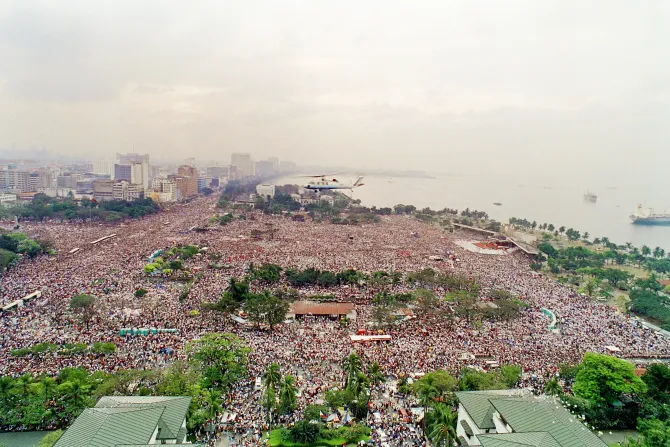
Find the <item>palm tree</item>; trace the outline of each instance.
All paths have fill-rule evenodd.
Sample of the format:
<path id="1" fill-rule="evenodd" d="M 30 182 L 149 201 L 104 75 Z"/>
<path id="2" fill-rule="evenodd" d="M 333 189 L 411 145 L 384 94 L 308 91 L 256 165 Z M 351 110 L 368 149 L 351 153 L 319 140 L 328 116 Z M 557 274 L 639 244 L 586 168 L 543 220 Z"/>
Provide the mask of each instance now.
<path id="1" fill-rule="evenodd" d="M 354 380 L 351 384 L 351 387 L 355 395 L 358 396 L 368 391 L 370 386 L 370 382 L 367 376 L 363 372 L 358 372 Z"/>
<path id="2" fill-rule="evenodd" d="M 644 245 L 641 247 L 641 251 L 642 255 L 647 256 L 648 256 L 651 254 L 651 250 L 648 246 Z"/>
<path id="3" fill-rule="evenodd" d="M 222 407 L 220 403 L 220 399 L 216 392 L 209 390 L 204 390 L 203 393 L 202 403 L 206 405 L 205 412 L 208 419 L 215 419 L 217 415 L 222 409 Z"/>
<path id="4" fill-rule="evenodd" d="M 279 367 L 276 363 L 271 363 L 267 369 L 263 373 L 262 377 L 265 388 L 271 388 L 274 390 L 279 384 L 281 380 L 281 376 L 280 372 Z"/>
<path id="5" fill-rule="evenodd" d="M 547 228 L 549 230 L 547 231 L 553 232 L 555 230 L 555 226 L 553 224 L 549 224 Z"/>
<path id="6" fill-rule="evenodd" d="M 297 403 L 297 389 L 295 385 L 295 379 L 290 375 L 286 375 L 281 383 L 280 392 L 280 408 L 283 413 L 288 413 L 292 412 L 295 408 Z"/>
<path id="7" fill-rule="evenodd" d="M 602 244 L 601 243 L 601 239 L 600 238 L 596 238 L 593 240 L 593 244 L 598 245 Z"/>
<path id="8" fill-rule="evenodd" d="M 33 389 L 31 385 L 33 384 L 33 378 L 30 374 L 26 373 L 19 377 L 14 383 L 14 389 L 16 393 L 24 398 L 26 398 L 33 393 Z"/>
<path id="9" fill-rule="evenodd" d="M 347 388 L 355 379 L 358 373 L 362 371 L 362 363 L 360 357 L 356 353 L 352 351 L 348 356 L 343 359 L 342 364 L 342 368 L 345 374 L 344 381 L 344 387 Z"/>
<path id="10" fill-rule="evenodd" d="M 444 446 L 453 446 L 457 438 L 455 426 L 458 419 L 458 414 L 444 404 L 438 404 L 433 409 L 430 415 L 429 421 L 426 433 L 433 445 L 437 447 Z"/>
<path id="11" fill-rule="evenodd" d="M 627 250 L 631 250 L 632 248 L 632 243 L 628 242 L 626 242 L 625 246 Z"/>
<path id="12" fill-rule="evenodd" d="M 0 379 L 0 400 L 4 401 L 9 398 L 12 389 L 14 385 L 12 377 L 6 376 L 2 376 Z"/>
<path id="13" fill-rule="evenodd" d="M 587 240 L 588 240 L 590 235 L 589 234 L 588 232 L 585 232 L 582 237 L 582 239 L 586 241 Z"/>
<path id="14" fill-rule="evenodd" d="M 609 238 L 605 237 L 602 237 L 601 240 L 601 244 L 605 246 L 607 246 L 610 242 Z"/>
<path id="15" fill-rule="evenodd" d="M 563 234 L 566 230 L 565 226 L 561 226 L 558 230 L 560 234 Z"/>
<path id="16" fill-rule="evenodd" d="M 90 390 L 91 386 L 83 383 L 78 379 L 74 379 L 63 383 L 59 386 L 59 391 L 62 392 L 64 400 L 70 403 L 77 408 L 83 408 L 86 404 L 88 393 Z"/>
<path id="17" fill-rule="evenodd" d="M 545 384 L 543 391 L 545 395 L 558 395 L 562 394 L 562 389 L 556 378 L 553 378 Z"/>
<path id="18" fill-rule="evenodd" d="M 653 257 L 655 258 L 659 258 L 663 257 L 664 253 L 664 252 L 661 248 L 657 246 L 653 251 Z"/>
<path id="19" fill-rule="evenodd" d="M 379 362 L 373 362 L 368 371 L 368 375 L 369 381 L 372 387 L 375 387 L 381 383 L 385 382 L 385 378 L 378 363 Z"/>

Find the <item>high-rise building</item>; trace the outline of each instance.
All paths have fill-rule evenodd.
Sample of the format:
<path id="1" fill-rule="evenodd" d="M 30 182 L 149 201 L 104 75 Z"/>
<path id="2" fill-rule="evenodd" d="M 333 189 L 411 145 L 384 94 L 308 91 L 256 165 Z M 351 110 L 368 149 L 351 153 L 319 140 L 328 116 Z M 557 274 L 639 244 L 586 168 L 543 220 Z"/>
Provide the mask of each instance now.
<path id="1" fill-rule="evenodd" d="M 296 171 L 297 167 L 297 166 L 294 162 L 281 160 L 280 165 L 280 171 L 285 173 L 288 172 L 292 172 Z"/>
<path id="2" fill-rule="evenodd" d="M 109 179 L 111 180 L 95 180 L 92 185 L 93 189 L 93 197 L 97 200 L 112 200 L 114 197 L 114 186 L 117 181 Z"/>
<path id="3" fill-rule="evenodd" d="M 278 157 L 270 157 L 266 160 L 272 164 L 272 166 L 273 170 L 278 171 L 280 166 L 280 162 Z"/>
<path id="4" fill-rule="evenodd" d="M 270 159 L 262 161 L 255 162 L 256 169 L 255 170 L 255 175 L 261 177 L 268 177 L 272 176 L 278 172 L 278 161 L 276 168 L 275 165 Z"/>
<path id="5" fill-rule="evenodd" d="M 118 200 L 131 201 L 139 199 L 144 198 L 144 189 L 141 185 L 137 185 L 124 181 L 120 182 L 116 182 L 113 186 L 113 198 Z"/>
<path id="6" fill-rule="evenodd" d="M 141 154 L 133 153 L 123 154 L 117 153 L 118 164 L 124 164 L 129 165 L 133 163 L 145 163 L 148 165 L 150 164 L 149 155 L 147 154 Z"/>
<path id="7" fill-rule="evenodd" d="M 118 181 L 124 181 L 131 182 L 131 164 L 114 164 L 114 179 Z"/>
<path id="8" fill-rule="evenodd" d="M 131 166 L 131 179 L 130 181 L 132 184 L 141 185 L 146 189 L 149 186 L 148 169 L 145 176 L 145 169 L 146 163 L 133 163 L 129 166 Z"/>
<path id="9" fill-rule="evenodd" d="M 177 200 L 178 193 L 177 192 L 177 185 L 175 181 L 170 179 L 162 178 L 154 178 L 152 181 L 152 190 L 157 194 L 156 197 L 161 201 L 169 202 Z"/>
<path id="10" fill-rule="evenodd" d="M 207 167 L 207 175 L 208 177 L 217 178 L 226 178 L 228 174 L 228 167 L 224 167 L 215 166 L 211 167 Z"/>
<path id="11" fill-rule="evenodd" d="M 19 192 L 26 192 L 30 191 L 29 171 L 10 170 L 0 170 L 0 190 L 9 190 Z"/>
<path id="12" fill-rule="evenodd" d="M 182 192 L 182 198 L 188 198 L 197 194 L 198 192 L 198 174 L 197 169 L 192 166 L 188 165 L 183 165 L 178 168 L 177 175 L 186 179 L 186 185 Z"/>
<path id="13" fill-rule="evenodd" d="M 251 155 L 248 153 L 233 153 L 231 156 L 231 165 L 237 167 L 242 177 L 250 176 L 254 174 L 254 168 L 253 163 L 251 159 Z"/>
<path id="14" fill-rule="evenodd" d="M 29 174 L 28 183 L 28 190 L 32 192 L 36 192 L 40 186 L 40 176 L 39 172 L 32 172 Z"/>
<path id="15" fill-rule="evenodd" d="M 110 177 L 110 179 L 114 177 L 114 165 L 115 165 L 113 161 L 108 159 L 103 159 L 101 160 L 97 160 L 93 162 L 93 173 L 100 175 L 106 175 Z"/>

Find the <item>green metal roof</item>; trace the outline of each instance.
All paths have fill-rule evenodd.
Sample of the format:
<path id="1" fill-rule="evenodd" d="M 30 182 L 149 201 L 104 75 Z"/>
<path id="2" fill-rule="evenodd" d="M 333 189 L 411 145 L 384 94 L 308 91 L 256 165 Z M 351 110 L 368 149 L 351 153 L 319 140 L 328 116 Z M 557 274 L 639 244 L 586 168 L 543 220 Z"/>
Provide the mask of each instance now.
<path id="1" fill-rule="evenodd" d="M 136 408 L 141 407 L 163 407 L 165 410 L 162 417 L 163 422 L 160 439 L 177 439 L 177 441 L 183 440 L 187 430 L 181 426 L 187 413 L 191 401 L 191 397 L 169 396 L 107 396 L 101 398 L 96 405 L 96 408 L 105 407 L 115 408 L 132 407 Z M 165 433 L 165 427 L 169 432 Z"/>
<path id="2" fill-rule="evenodd" d="M 517 395 L 521 392 L 512 390 L 493 390 L 491 391 L 477 391 L 459 392 L 455 393 L 461 403 L 479 429 L 488 429 L 495 428 L 492 417 L 494 411 L 489 399 L 492 398 L 499 398 L 504 396 Z"/>
<path id="3" fill-rule="evenodd" d="M 548 397 L 523 397 L 521 390 L 494 390 L 488 391 L 456 392 L 458 399 L 479 429 L 494 429 L 493 414 L 498 412 L 514 433 L 504 434 L 488 434 L 476 435 L 484 447 L 517 447 L 521 446 L 542 447 L 604 447 L 606 444 L 556 400 Z"/>
<path id="4" fill-rule="evenodd" d="M 560 447 L 560 444 L 547 432 L 538 432 L 534 433 L 520 433 L 498 434 L 493 434 L 477 435 L 483 447 Z"/>
<path id="5" fill-rule="evenodd" d="M 114 447 L 120 444 L 148 444 L 163 412 L 163 408 L 156 407 L 154 408 L 94 408 L 86 409 L 65 432 L 55 445 L 55 447 Z"/>
<path id="6" fill-rule="evenodd" d="M 561 447 L 602 447 L 606 444 L 588 429 L 556 400 L 545 397 L 531 397 L 529 398 L 512 398 L 490 399 L 491 403 L 513 430 L 518 433 L 537 432 L 549 432 Z"/>
<path id="7" fill-rule="evenodd" d="M 186 429 L 181 427 L 191 401 L 190 397 L 118 396 L 108 396 L 100 399 L 94 408 L 86 409 L 73 423 L 55 445 L 55 447 L 92 447 L 147 446 L 156 428 L 161 428 L 157 439 L 175 439 L 179 441 L 183 440 L 186 434 Z"/>

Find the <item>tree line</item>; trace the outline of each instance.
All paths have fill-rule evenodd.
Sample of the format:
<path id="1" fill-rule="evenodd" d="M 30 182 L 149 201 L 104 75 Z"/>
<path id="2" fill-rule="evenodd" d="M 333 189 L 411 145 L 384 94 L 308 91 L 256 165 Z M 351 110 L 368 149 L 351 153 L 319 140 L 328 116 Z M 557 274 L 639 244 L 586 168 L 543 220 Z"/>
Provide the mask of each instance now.
<path id="1" fill-rule="evenodd" d="M 154 214 L 160 211 L 160 206 L 150 199 L 139 199 L 131 201 L 111 200 L 96 202 L 89 200 L 74 201 L 74 197 L 56 198 L 40 193 L 35 195 L 32 201 L 27 204 L 21 204 L 5 208 L 0 207 L 0 217 L 8 218 L 15 216 L 22 220 L 43 221 L 47 219 L 54 219 L 64 221 L 85 221 L 91 219 L 95 221 L 114 222 L 129 218 L 140 218 L 147 215 Z"/>

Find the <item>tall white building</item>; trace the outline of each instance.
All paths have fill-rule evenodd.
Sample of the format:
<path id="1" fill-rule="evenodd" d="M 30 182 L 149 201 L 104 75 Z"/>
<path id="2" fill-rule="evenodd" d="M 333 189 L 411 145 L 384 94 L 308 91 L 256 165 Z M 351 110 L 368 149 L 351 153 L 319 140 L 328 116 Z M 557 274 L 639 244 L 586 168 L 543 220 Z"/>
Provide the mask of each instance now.
<path id="1" fill-rule="evenodd" d="M 93 161 L 93 173 L 100 175 L 108 175 L 112 180 L 114 177 L 114 161 L 109 159 L 104 159 L 100 160 Z"/>
<path id="2" fill-rule="evenodd" d="M 26 192 L 30 191 L 30 177 L 28 171 L 8 170 L 0 170 L 0 189 L 10 190 L 20 192 Z"/>

